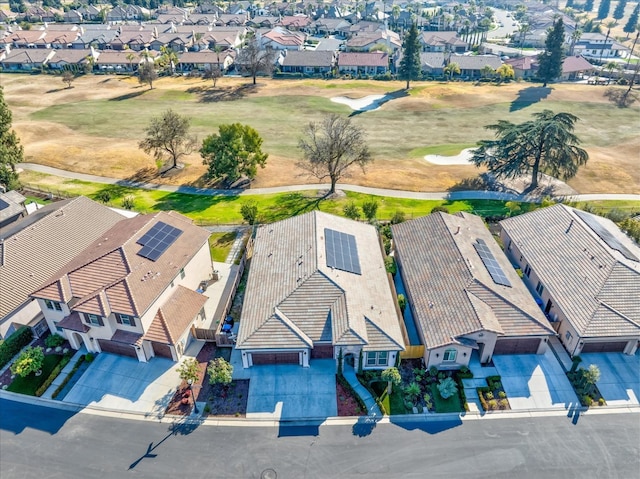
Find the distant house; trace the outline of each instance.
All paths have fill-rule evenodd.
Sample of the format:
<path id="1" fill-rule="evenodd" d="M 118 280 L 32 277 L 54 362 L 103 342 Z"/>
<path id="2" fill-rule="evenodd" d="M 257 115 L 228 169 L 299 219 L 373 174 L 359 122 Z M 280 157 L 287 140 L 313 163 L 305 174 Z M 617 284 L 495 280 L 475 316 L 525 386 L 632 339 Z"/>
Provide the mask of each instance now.
<path id="1" fill-rule="evenodd" d="M 256 16 L 248 20 L 246 24 L 248 26 L 256 28 L 265 28 L 270 29 L 276 27 L 280 21 L 280 16 L 275 16 L 268 15 L 266 16 Z"/>
<path id="2" fill-rule="evenodd" d="M 209 50 L 200 50 L 198 51 L 191 51 L 182 53 L 178 55 L 178 61 L 177 70 L 184 73 L 196 71 L 203 72 L 211 69 L 215 67 L 220 69 L 223 73 L 234 63 L 235 55 L 235 51 L 231 50 L 226 50 L 220 53 Z"/>
<path id="3" fill-rule="evenodd" d="M 443 70 L 446 64 L 446 57 L 444 53 L 421 52 L 420 55 L 421 70 L 424 75 L 434 77 L 444 76 Z M 395 68 L 396 72 L 399 70 L 403 55 L 401 50 L 395 59 Z"/>
<path id="4" fill-rule="evenodd" d="M 534 57 L 527 56 L 518 58 L 508 59 L 503 62 L 506 64 L 511 65 L 514 71 L 514 75 L 516 79 L 527 79 L 535 77 L 537 70 L 537 59 Z"/>
<path id="5" fill-rule="evenodd" d="M 459 38 L 457 32 L 453 31 L 440 31 L 436 32 L 429 31 L 420 33 L 419 39 L 423 52 L 440 52 L 463 53 L 469 49 L 468 44 Z"/>
<path id="6" fill-rule="evenodd" d="M 249 13 L 227 14 L 226 13 L 218 15 L 214 22 L 214 25 L 219 26 L 244 26 L 247 22 L 249 18 Z"/>
<path id="7" fill-rule="evenodd" d="M 392 226 L 395 255 L 402 284 L 407 294 L 408 306 L 404 317 L 411 323 L 407 329 L 416 329 L 420 340 L 424 347 L 424 359 L 427 367 L 435 366 L 440 369 L 456 369 L 467 365 L 475 353 L 481 363 L 488 363 L 495 354 L 541 354 L 546 351 L 548 337 L 556 335 L 553 329 L 483 222 L 482 218 L 465 213 L 453 215 L 439 212 Z"/>
<path id="8" fill-rule="evenodd" d="M 5 338 L 20 327 L 26 325 L 31 327 L 36 337 L 45 333 L 48 328 L 37 302 L 33 301 L 29 296 L 38 286 L 124 217 L 108 208 L 85 197 L 77 198 L 51 203 L 12 223 L 3 225 L 0 234 L 0 337 Z"/>
<path id="9" fill-rule="evenodd" d="M 0 63 L 4 71 L 31 71 L 41 69 L 46 65 L 48 60 L 54 56 L 55 51 L 50 49 L 40 49 L 24 48 L 22 49 L 12 49 L 7 53 Z"/>
<path id="10" fill-rule="evenodd" d="M 331 73 L 335 63 L 335 54 L 330 51 L 312 51 L 303 50 L 299 51 L 285 51 L 283 55 L 278 59 L 283 73 L 301 73 L 305 75 L 316 76 L 323 76 Z"/>
<path id="11" fill-rule="evenodd" d="M 360 33 L 349 38 L 346 43 L 346 47 L 347 51 L 370 51 L 378 47 L 382 47 L 391 51 L 394 52 L 402 48 L 402 43 L 397 33 L 387 30 L 379 30 L 371 33 Z"/>
<path id="12" fill-rule="evenodd" d="M 594 65 L 593 65 L 581 56 L 568 56 L 563 60 L 562 67 L 562 72 L 560 80 L 567 81 L 579 80 L 580 79 L 591 76 L 595 69 Z"/>
<path id="13" fill-rule="evenodd" d="M 149 42 L 149 50 L 161 51 L 162 47 L 167 48 L 175 52 L 183 52 L 192 46 L 192 43 L 194 39 L 192 35 L 187 33 L 177 34 L 179 33 L 160 33 Z"/>
<path id="14" fill-rule="evenodd" d="M 282 27 L 276 27 L 261 35 L 261 44 L 263 48 L 271 48 L 277 50 L 301 50 L 306 39 L 306 33 L 290 31 Z"/>
<path id="15" fill-rule="evenodd" d="M 631 240 L 610 220 L 559 204 L 504 220 L 500 223 L 502 240 L 509 258 L 523 271 L 523 279 L 538 300 L 543 311 L 555 324 L 563 345 L 572 356 L 590 352 L 621 352 L 633 355 L 637 351 L 640 338 L 640 280 L 640 248 Z"/>
<path id="16" fill-rule="evenodd" d="M 625 59 L 629 57 L 630 53 L 630 49 L 619 43 L 613 37 L 604 35 L 600 33 L 583 33 L 580 38 L 576 41 L 574 48 L 574 53 L 579 54 L 586 58 L 599 59 L 601 58 L 605 60 L 613 58 L 620 58 Z"/>
<path id="17" fill-rule="evenodd" d="M 482 77 L 482 69 L 487 66 L 488 66 L 495 70 L 501 66 L 502 62 L 500 58 L 494 55 L 450 55 L 448 62 L 451 63 L 457 63 L 461 71 L 460 76 L 464 78 L 475 79 Z"/>
<path id="18" fill-rule="evenodd" d="M 387 53 L 379 52 L 356 53 L 346 52 L 341 52 L 338 56 L 338 70 L 340 74 L 365 75 L 378 75 L 387 73 L 389 70 L 389 57 Z"/>
<path id="19" fill-rule="evenodd" d="M 108 43 L 110 49 L 115 50 L 120 50 L 120 51 L 128 49 L 136 51 L 141 51 L 150 47 L 150 44 L 155 38 L 153 30 L 144 30 L 137 28 L 134 30 L 124 30 L 119 33 L 120 34 Z"/>
<path id="20" fill-rule="evenodd" d="M 107 50 L 99 53 L 95 63 L 95 70 L 107 73 L 111 72 L 120 73 L 131 73 L 137 70 L 139 64 L 141 63 L 142 59 L 139 53 L 135 51 L 111 51 Z"/>
<path id="21" fill-rule="evenodd" d="M 0 188 L 0 228 L 3 228 L 26 215 L 25 203 L 26 198 L 18 192 L 14 190 L 6 192 L 5 193 L 3 188 Z"/>
<path id="22" fill-rule="evenodd" d="M 314 211 L 278 222 L 261 226 L 257 229 L 237 339 L 236 348 L 241 351 L 243 366 L 247 368 L 267 364 L 296 364 L 307 368 L 314 359 L 340 359 L 357 368 L 361 360 L 363 369 L 384 369 L 395 364 L 398 354 L 405 349 L 396 300 L 384 267 L 383 252 L 374 226 Z"/>
<path id="23" fill-rule="evenodd" d="M 85 66 L 89 64 L 89 57 L 93 56 L 93 52 L 90 50 L 70 49 L 62 49 L 58 50 L 55 50 L 55 53 L 47 62 L 49 68 L 55 70 L 68 70 L 76 72 L 84 70 Z"/>
<path id="24" fill-rule="evenodd" d="M 296 31 L 303 30 L 307 30 L 307 28 L 312 22 L 311 18 L 305 15 L 298 14 L 300 15 L 286 16 L 282 17 L 280 21 L 279 20 L 279 25 L 289 30 Z"/>
<path id="25" fill-rule="evenodd" d="M 92 47 L 98 50 L 111 49 L 110 43 L 115 39 L 118 34 L 117 30 L 112 28 L 108 25 L 98 25 L 102 28 L 88 28 L 86 25 L 81 29 L 80 36 L 73 41 L 70 48 L 79 49 L 87 49 Z"/>
<path id="26" fill-rule="evenodd" d="M 340 18 L 320 18 L 309 25 L 308 31 L 317 35 L 336 35 L 343 36 L 345 31 L 348 31 L 351 24 L 345 20 Z"/>
<path id="27" fill-rule="evenodd" d="M 108 352 L 133 357 L 144 363 L 156 355 L 178 361 L 192 339 L 191 326 L 207 319 L 204 307 L 209 297 L 196 291 L 202 281 L 210 279 L 213 274 L 208 242 L 209 232 L 193 224 L 191 220 L 173 212 L 163 212 L 153 215 L 141 215 L 120 221 L 74 257 L 33 292 L 32 297 L 36 299 L 51 331 L 62 335 L 68 339 L 73 349 L 84 347 L 91 352 Z"/>

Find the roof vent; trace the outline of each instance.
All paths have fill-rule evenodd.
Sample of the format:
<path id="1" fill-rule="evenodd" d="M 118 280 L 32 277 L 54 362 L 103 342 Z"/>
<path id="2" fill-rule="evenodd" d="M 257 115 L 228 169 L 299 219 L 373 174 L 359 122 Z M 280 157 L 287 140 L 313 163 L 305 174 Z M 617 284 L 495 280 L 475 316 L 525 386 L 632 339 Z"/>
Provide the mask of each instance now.
<path id="1" fill-rule="evenodd" d="M 453 234 L 458 235 L 460 232 L 460 228 L 461 230 L 460 226 L 458 226 L 456 232 Z"/>

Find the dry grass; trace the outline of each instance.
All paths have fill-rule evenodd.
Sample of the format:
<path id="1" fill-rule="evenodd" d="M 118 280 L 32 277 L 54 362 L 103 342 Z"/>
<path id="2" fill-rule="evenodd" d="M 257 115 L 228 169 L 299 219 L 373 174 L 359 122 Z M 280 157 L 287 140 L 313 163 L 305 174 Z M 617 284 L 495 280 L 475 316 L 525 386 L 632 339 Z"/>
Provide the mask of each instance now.
<path id="1" fill-rule="evenodd" d="M 248 85 L 246 79 L 224 78 L 214 91 L 210 82 L 187 78 L 159 79 L 152 92 L 138 85 L 136 79 L 125 77 L 87 76 L 78 78 L 71 89 L 66 89 L 58 77 L 0 74 L 5 96 L 14 114 L 14 126 L 25 146 L 26 160 L 60 168 L 107 176 L 130 177 L 155 167 L 153 160 L 138 149 L 137 144 L 150 117 L 170 107 L 192 117 L 194 130 L 201 138 L 215 131 L 220 123 L 235 121 L 252 124 L 265 139 L 264 149 L 270 154 L 266 169 L 260 170 L 254 187 L 262 187 L 314 182 L 294 166 L 300 155 L 296 147 L 303 125 L 330 111 L 349 113 L 347 107 L 330 102 L 332 96 L 348 96 L 354 98 L 398 90 L 404 86 L 399 82 L 292 80 L 260 80 L 257 86 Z M 569 111 L 581 117 L 577 132 L 590 154 L 590 163 L 568 184 L 581 193 L 631 193 L 640 190 L 638 123 L 638 107 L 624 110 L 613 107 L 602 95 L 604 88 L 585 85 L 554 85 L 546 97 L 526 107 L 513 105 L 520 93 L 539 86 L 516 83 L 501 86 L 460 83 L 416 83 L 409 96 L 388 102 L 379 110 L 354 116 L 354 120 L 366 130 L 376 161 L 363 173 L 356 169 L 348 181 L 356 184 L 406 190 L 441 191 L 481 172 L 472 166 L 438 166 L 410 156 L 412 150 L 433 145 L 471 144 L 490 135 L 482 126 L 502 118 L 517 122 L 530 118 L 531 113 L 547 108 L 557 111 Z M 205 169 L 197 152 L 186 159 L 187 168 L 167 178 L 152 178 L 159 183 L 204 185 Z"/>

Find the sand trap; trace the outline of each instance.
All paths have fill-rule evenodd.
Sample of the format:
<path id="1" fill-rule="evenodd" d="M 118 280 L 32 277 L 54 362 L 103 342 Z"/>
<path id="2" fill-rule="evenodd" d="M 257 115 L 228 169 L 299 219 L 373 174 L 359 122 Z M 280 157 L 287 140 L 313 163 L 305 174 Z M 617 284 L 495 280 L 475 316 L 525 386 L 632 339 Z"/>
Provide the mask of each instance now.
<path id="1" fill-rule="evenodd" d="M 431 155 L 427 155 L 423 158 L 428 162 L 438 165 L 467 165 L 471 164 L 470 159 L 472 156 L 472 148 L 468 148 L 461 151 L 459 155 L 453 156 Z"/>
<path id="2" fill-rule="evenodd" d="M 331 101 L 347 105 L 352 109 L 356 111 L 372 111 L 378 109 L 384 102 L 388 100 L 387 95 L 371 95 L 357 99 L 352 99 L 344 96 L 331 98 Z"/>

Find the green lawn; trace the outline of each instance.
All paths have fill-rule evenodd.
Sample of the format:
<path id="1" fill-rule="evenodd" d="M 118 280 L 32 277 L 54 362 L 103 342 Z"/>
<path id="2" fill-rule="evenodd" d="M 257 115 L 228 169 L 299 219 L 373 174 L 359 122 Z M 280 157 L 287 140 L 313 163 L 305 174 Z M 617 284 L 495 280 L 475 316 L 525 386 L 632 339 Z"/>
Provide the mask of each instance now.
<path id="1" fill-rule="evenodd" d="M 63 358 L 63 355 L 53 354 L 49 354 L 44 357 L 42 369 L 42 373 L 39 377 L 32 374 L 26 377 L 16 376 L 9 386 L 7 391 L 34 396 L 37 389 L 46 381 L 53 370 L 60 362 Z"/>
<path id="2" fill-rule="evenodd" d="M 236 238 L 236 232 L 231 232 L 229 233 L 212 233 L 209 239 L 209 246 L 212 260 L 218 262 L 224 262 L 227 257 Z"/>
<path id="3" fill-rule="evenodd" d="M 391 395 L 388 395 L 386 391 L 387 387 L 387 383 L 384 381 L 379 381 L 372 383 L 371 387 L 377 394 L 386 412 L 390 415 L 400 415 L 410 413 L 405 407 L 401 387 L 393 387 Z"/>
<path id="4" fill-rule="evenodd" d="M 441 397 L 436 384 L 432 384 L 431 387 L 432 394 L 431 395 L 437 413 L 456 413 L 465 411 L 462 404 L 461 405 L 460 399 L 458 394 L 454 394 L 453 396 L 446 400 Z"/>

